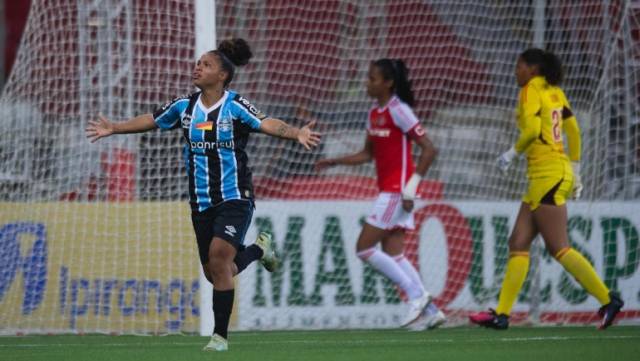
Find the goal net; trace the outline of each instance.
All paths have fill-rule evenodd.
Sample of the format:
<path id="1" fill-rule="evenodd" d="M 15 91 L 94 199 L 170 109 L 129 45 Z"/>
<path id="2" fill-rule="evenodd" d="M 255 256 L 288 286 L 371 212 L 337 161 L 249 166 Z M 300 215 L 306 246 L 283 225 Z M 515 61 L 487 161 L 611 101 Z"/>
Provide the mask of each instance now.
<path id="1" fill-rule="evenodd" d="M 465 323 L 468 313 L 495 306 L 508 255 L 507 242 L 526 185 L 525 162 L 521 158 L 507 178 L 497 172 L 493 160 L 517 138 L 514 113 L 518 88 L 514 78 L 515 57 L 536 43 L 558 54 L 566 68 L 565 90 L 582 127 L 584 195 L 580 201 L 568 203 L 571 244 L 585 254 L 609 287 L 619 292 L 626 303 L 620 322 L 637 323 L 640 319 L 639 231 L 640 227 L 640 106 L 640 9 L 632 1 L 530 2 L 497 0 L 481 2 L 429 1 L 235 1 L 217 0 L 216 38 L 244 37 L 255 52 L 251 63 L 238 71 L 232 86 L 267 114 L 297 125 L 317 119 L 324 143 L 310 153 L 294 143 L 259 135 L 252 136 L 248 146 L 258 204 L 245 242 L 250 244 L 261 229 L 273 232 L 284 266 L 272 275 L 253 264 L 237 278 L 233 329 L 395 328 L 404 314 L 402 293 L 355 257 L 355 242 L 377 192 L 374 166 L 336 167 L 318 174 L 313 171 L 314 161 L 361 150 L 368 111 L 372 103 L 363 88 L 370 61 L 383 57 L 402 58 L 407 63 L 417 100 L 415 110 L 440 153 L 420 188 L 415 231 L 407 236 L 406 256 L 418 267 L 427 289 L 448 315 L 450 325 Z M 118 120 L 149 111 L 174 97 L 192 91 L 190 81 L 196 37 L 193 21 L 193 0 L 52 0 L 34 2 L 15 64 L 0 99 L 0 333 L 87 332 L 146 333 L 197 332 L 208 320 L 206 284 L 199 280 L 197 250 L 186 203 L 187 183 L 181 157 L 182 137 L 174 131 L 111 137 L 91 145 L 84 137 L 84 125 L 99 113 Z M 543 249 L 541 240 L 532 248 L 532 266 L 512 316 L 514 323 L 582 324 L 595 322 L 598 305 Z"/>

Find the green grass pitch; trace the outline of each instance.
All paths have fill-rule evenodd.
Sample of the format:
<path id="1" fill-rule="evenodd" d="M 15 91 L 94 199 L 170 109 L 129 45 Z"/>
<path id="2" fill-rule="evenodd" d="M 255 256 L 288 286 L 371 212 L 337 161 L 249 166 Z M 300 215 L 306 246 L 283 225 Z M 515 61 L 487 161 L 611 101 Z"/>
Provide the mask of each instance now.
<path id="1" fill-rule="evenodd" d="M 466 327 L 450 328 L 421 332 L 411 332 L 400 330 L 326 331 L 252 332 L 235 332 L 230 335 L 230 350 L 224 354 L 200 351 L 209 338 L 194 336 L 135 336 L 77 335 L 45 336 L 0 337 L 0 360 L 94 361 L 107 360 L 139 361 L 150 360 L 208 360 L 277 361 L 294 360 L 299 361 L 370 360 L 423 360 L 500 360 L 519 361 L 532 360 L 539 361 L 640 360 L 640 326 L 615 326 L 604 332 L 591 327 L 566 327 L 512 328 L 506 331 L 498 331 Z"/>

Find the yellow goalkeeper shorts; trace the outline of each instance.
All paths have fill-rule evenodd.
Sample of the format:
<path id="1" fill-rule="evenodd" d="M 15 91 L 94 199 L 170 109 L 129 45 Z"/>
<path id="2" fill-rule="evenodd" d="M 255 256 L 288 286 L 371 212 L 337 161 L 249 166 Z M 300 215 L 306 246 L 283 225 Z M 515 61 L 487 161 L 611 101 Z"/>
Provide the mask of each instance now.
<path id="1" fill-rule="evenodd" d="M 529 183 L 527 191 L 523 196 L 522 201 L 530 206 L 531 211 L 536 210 L 540 204 L 546 204 L 559 206 L 565 204 L 567 199 L 571 196 L 573 187 L 573 171 L 568 161 L 550 161 L 545 164 L 537 165 L 528 169 L 528 173 Z"/>

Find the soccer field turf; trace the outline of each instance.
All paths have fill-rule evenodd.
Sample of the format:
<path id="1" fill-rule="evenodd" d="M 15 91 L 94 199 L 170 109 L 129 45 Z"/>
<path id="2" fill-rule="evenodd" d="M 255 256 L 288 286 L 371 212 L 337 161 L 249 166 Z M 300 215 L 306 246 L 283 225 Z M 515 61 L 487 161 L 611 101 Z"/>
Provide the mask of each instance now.
<path id="1" fill-rule="evenodd" d="M 209 338 L 194 336 L 117 336 L 87 335 L 0 337 L 0 360 L 65 360 L 69 361 L 84 360 L 96 361 L 105 360 L 240 360 L 244 361 L 263 360 L 299 360 L 303 361 L 324 360 L 475 360 L 534 360 L 538 361 L 561 360 L 640 360 L 640 327 L 618 326 L 603 332 L 590 327 L 513 328 L 507 331 L 498 331 L 475 328 L 453 328 L 424 332 L 409 332 L 401 330 L 254 332 L 238 332 L 231 335 L 230 351 L 223 353 L 213 353 L 200 351 Z"/>

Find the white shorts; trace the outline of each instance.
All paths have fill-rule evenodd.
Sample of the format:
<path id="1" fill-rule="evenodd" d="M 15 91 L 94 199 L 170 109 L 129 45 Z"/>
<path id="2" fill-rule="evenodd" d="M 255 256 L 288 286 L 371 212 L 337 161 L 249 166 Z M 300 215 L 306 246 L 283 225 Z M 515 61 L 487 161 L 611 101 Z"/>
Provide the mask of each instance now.
<path id="1" fill-rule="evenodd" d="M 366 220 L 367 223 L 377 228 L 388 230 L 399 228 L 411 230 L 415 228 L 413 212 L 406 212 L 402 207 L 402 199 L 400 193 L 395 193 L 381 192 L 378 196 L 370 213 Z"/>

